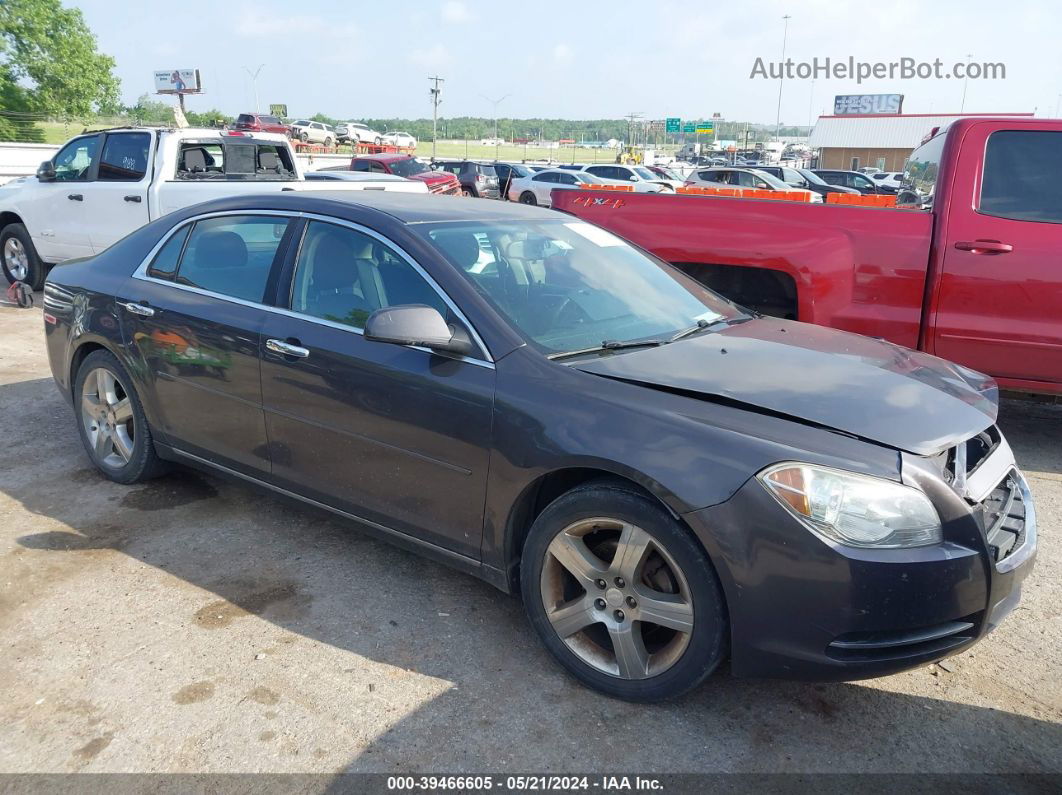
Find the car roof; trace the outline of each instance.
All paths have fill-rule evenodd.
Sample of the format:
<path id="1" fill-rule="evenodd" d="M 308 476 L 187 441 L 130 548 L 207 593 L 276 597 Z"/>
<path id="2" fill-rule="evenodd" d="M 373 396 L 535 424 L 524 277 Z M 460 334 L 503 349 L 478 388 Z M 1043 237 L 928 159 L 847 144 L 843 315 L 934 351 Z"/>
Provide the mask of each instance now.
<path id="1" fill-rule="evenodd" d="M 232 196 L 195 205 L 195 216 L 207 212 L 255 209 L 309 212 L 348 220 L 352 210 L 366 210 L 388 216 L 402 223 L 409 224 L 466 221 L 541 221 L 553 216 L 557 219 L 572 220 L 570 216 L 538 207 L 509 202 L 485 201 L 459 201 L 450 196 L 400 192 L 374 191 L 315 191 L 311 189 L 249 196 Z"/>
<path id="2" fill-rule="evenodd" d="M 352 159 L 357 160 L 372 160 L 386 162 L 413 158 L 413 155 L 411 155 L 400 153 L 379 153 L 381 154 L 361 155 L 357 155 Z"/>

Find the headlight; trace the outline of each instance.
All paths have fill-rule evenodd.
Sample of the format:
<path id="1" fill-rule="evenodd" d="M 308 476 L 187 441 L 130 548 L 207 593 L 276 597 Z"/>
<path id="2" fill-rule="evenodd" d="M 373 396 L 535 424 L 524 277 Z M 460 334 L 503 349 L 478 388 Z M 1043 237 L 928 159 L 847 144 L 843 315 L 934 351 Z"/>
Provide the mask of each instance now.
<path id="1" fill-rule="evenodd" d="M 909 548 L 939 543 L 942 538 L 940 519 L 931 502 L 922 491 L 887 480 L 807 464 L 785 463 L 766 469 L 758 475 L 759 480 L 778 501 L 810 530 L 826 540 L 853 547 L 870 548 Z"/>

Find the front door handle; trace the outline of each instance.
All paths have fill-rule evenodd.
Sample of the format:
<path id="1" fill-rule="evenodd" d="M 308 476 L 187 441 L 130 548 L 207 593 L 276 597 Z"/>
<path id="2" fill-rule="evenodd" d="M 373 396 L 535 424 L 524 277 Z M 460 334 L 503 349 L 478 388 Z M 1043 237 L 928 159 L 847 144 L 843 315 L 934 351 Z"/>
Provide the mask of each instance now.
<path id="1" fill-rule="evenodd" d="M 75 201 L 83 201 L 83 194 L 68 194 L 68 199 Z"/>
<path id="2" fill-rule="evenodd" d="M 282 340 L 274 339 L 268 339 L 266 342 L 266 348 L 271 351 L 286 356 L 290 356 L 300 358 L 305 358 L 309 356 L 309 350 L 305 348 Z"/>
<path id="3" fill-rule="evenodd" d="M 1009 253 L 1013 251 L 1013 246 L 996 240 L 983 240 L 979 239 L 974 241 L 960 241 L 955 243 L 954 246 L 957 250 L 969 251 L 976 254 L 998 254 Z"/>
<path id="4" fill-rule="evenodd" d="M 139 203 L 142 201 L 142 197 L 138 195 L 124 195 L 124 201 L 129 202 Z"/>
<path id="5" fill-rule="evenodd" d="M 137 315 L 144 317 L 150 317 L 154 316 L 155 312 L 153 308 L 132 302 L 118 302 L 118 304 L 131 313 Z"/>

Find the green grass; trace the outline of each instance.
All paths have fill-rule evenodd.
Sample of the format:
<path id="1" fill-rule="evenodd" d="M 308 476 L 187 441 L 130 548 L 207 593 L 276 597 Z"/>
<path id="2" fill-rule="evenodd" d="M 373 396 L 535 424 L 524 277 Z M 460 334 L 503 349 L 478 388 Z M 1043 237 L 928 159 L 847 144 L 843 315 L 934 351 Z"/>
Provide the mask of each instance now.
<path id="1" fill-rule="evenodd" d="M 472 141 L 468 143 L 447 140 L 437 142 L 436 153 L 438 158 L 466 158 L 480 160 L 493 160 L 514 161 L 551 159 L 555 162 L 570 163 L 614 163 L 617 154 L 615 150 L 599 149 L 565 146 L 558 149 L 547 149 L 520 145 L 484 146 Z M 46 143 L 59 144 L 80 133 L 86 126 L 80 123 L 39 122 L 37 126 L 43 129 Z M 431 141 L 420 141 L 416 151 L 417 156 L 430 158 L 432 153 Z"/>

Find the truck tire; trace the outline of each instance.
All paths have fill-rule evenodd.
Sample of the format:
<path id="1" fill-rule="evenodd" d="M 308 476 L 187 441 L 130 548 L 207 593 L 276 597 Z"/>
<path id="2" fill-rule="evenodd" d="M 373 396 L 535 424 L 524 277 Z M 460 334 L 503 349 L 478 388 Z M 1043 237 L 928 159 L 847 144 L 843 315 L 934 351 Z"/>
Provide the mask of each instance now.
<path id="1" fill-rule="evenodd" d="M 9 282 L 22 281 L 36 291 L 42 289 L 47 271 L 47 267 L 38 256 L 28 232 L 23 224 L 15 223 L 5 226 L 0 233 L 0 264 L 4 275 Z"/>
<path id="2" fill-rule="evenodd" d="M 325 148 L 329 148 L 329 149 L 333 146 L 333 142 L 331 138 L 330 137 L 326 137 L 324 143 Z"/>

